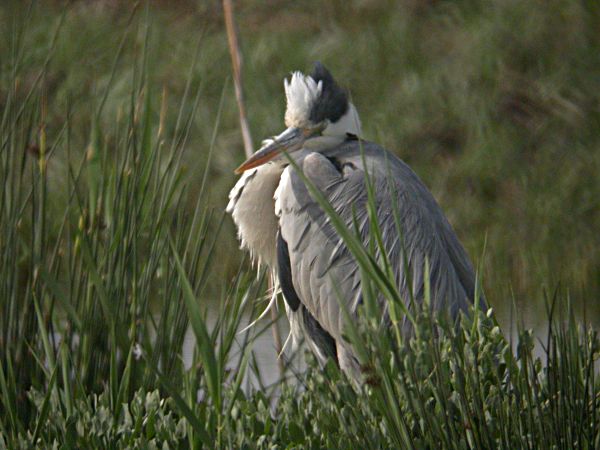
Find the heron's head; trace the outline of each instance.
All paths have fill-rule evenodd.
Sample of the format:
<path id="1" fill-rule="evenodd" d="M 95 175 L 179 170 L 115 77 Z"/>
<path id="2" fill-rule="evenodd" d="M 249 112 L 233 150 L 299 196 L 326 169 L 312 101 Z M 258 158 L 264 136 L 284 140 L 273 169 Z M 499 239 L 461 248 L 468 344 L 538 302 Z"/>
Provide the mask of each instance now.
<path id="1" fill-rule="evenodd" d="M 286 130 L 277 136 L 264 142 L 262 147 L 240 166 L 236 169 L 236 173 L 241 173 L 249 169 L 273 160 L 285 152 L 291 153 L 302 148 L 309 148 L 315 151 L 322 151 L 340 144 L 350 135 L 359 136 L 361 131 L 360 119 L 354 105 L 349 101 L 347 92 L 338 85 L 330 73 L 321 63 L 316 62 L 312 74 L 306 76 L 300 72 L 293 72 L 290 80 L 284 79 L 284 85 L 287 103 L 285 118 Z"/>

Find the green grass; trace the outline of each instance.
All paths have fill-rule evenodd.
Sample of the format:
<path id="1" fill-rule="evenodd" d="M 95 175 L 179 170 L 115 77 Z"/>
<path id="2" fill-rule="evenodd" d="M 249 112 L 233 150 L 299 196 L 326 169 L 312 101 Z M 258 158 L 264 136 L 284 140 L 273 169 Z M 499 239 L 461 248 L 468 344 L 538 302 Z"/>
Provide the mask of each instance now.
<path id="1" fill-rule="evenodd" d="M 66 9 L 45 1 L 27 8 L 15 1 L 0 6 L 0 448 L 160 448 L 241 447 L 372 448 L 597 448 L 600 444 L 596 361 L 599 347 L 595 331 L 586 323 L 598 323 L 596 301 L 600 292 L 600 156 L 598 72 L 600 68 L 600 13 L 594 1 L 552 1 L 543 8 L 536 2 L 357 2 L 353 9 L 342 3 L 289 2 L 267 7 L 249 1 L 237 9 L 244 54 L 247 104 L 255 140 L 281 130 L 284 105 L 282 79 L 291 69 L 307 69 L 320 58 L 350 90 L 362 117 L 366 138 L 380 142 L 409 162 L 432 190 L 481 270 L 486 294 L 512 342 L 506 340 L 494 321 L 478 313 L 456 325 L 414 310 L 415 338 L 407 344 L 393 328 L 380 330 L 374 300 L 349 335 L 366 367 L 377 367 L 377 375 L 356 390 L 333 365 L 320 370 L 312 360 L 300 380 L 256 392 L 244 391 L 245 375 L 255 370 L 252 339 L 269 327 L 261 322 L 250 334 L 240 334 L 244 312 L 255 318 L 265 287 L 238 250 L 232 225 L 222 212 L 242 151 L 224 33 L 218 8 L 182 1 L 171 7 L 76 1 Z M 355 241 L 352 231 L 340 229 L 364 269 L 366 300 L 381 291 L 399 314 L 403 312 L 385 266 Z M 552 325 L 535 348 L 536 336 L 519 326 L 543 321 L 550 314 Z M 183 361 L 182 343 L 189 328 L 198 342 L 190 366 Z M 216 325 L 208 322 L 208 311 L 218 311 Z"/>

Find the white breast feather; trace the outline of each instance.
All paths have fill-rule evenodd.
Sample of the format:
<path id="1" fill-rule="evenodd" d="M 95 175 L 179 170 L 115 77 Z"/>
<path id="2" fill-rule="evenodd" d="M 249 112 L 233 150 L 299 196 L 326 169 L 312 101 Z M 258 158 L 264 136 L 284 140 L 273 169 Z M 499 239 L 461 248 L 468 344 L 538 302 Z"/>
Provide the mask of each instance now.
<path id="1" fill-rule="evenodd" d="M 229 194 L 229 202 L 226 211 L 231 214 L 237 229 L 242 248 L 247 248 L 250 252 L 253 260 L 273 268 L 276 263 L 276 250 L 275 241 L 278 224 L 278 220 L 274 212 L 274 193 L 279 183 L 282 167 L 272 164 L 266 164 L 258 168 L 245 172 L 240 178 Z"/>

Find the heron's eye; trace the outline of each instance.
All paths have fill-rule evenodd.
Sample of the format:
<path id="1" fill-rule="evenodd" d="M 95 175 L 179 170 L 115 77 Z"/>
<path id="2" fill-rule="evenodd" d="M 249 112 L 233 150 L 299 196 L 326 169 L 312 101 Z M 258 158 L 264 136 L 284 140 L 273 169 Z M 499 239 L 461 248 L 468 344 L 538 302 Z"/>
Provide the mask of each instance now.
<path id="1" fill-rule="evenodd" d="M 314 135 L 322 135 L 323 131 L 328 127 L 330 122 L 328 121 L 330 120 L 326 119 L 320 123 L 315 127 L 314 131 Z"/>
<path id="2" fill-rule="evenodd" d="M 308 127 L 302 130 L 302 132 L 306 138 L 309 138 L 317 136 L 321 136 L 323 132 L 327 125 L 325 122 L 322 122 L 318 124 L 317 125 Z"/>

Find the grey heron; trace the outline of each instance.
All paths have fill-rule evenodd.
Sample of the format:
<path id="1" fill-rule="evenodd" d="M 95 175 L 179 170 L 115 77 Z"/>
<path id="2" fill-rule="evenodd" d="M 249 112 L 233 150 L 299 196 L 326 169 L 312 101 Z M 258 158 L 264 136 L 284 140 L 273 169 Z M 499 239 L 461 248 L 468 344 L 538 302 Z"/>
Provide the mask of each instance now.
<path id="1" fill-rule="evenodd" d="M 376 144 L 361 139 L 361 125 L 357 110 L 323 64 L 317 63 L 309 76 L 296 71 L 284 83 L 287 106 L 285 114 L 286 130 L 268 141 L 235 171 L 242 174 L 230 193 L 227 211 L 232 215 L 242 247 L 248 249 L 257 262 L 268 267 L 276 275 L 283 294 L 292 335 L 295 339 L 303 337 L 321 362 L 333 357 L 345 372 L 356 380 L 359 375 L 359 365 L 351 345 L 343 339 L 344 315 L 339 302 L 354 316 L 361 302 L 361 272 L 356 261 L 305 184 L 297 169 L 321 192 L 350 228 L 357 224 L 365 246 L 369 239 L 365 170 L 374 188 L 378 221 L 399 292 L 408 300 L 410 290 L 416 301 L 423 300 L 426 272 L 423 265 L 428 261 L 432 308 L 448 311 L 454 316 L 468 308 L 475 296 L 475 274 L 468 256 L 432 195 L 414 172 L 402 161 Z M 404 236 L 401 244 L 392 209 L 395 202 Z M 283 151 L 296 163 L 290 164 Z"/>

